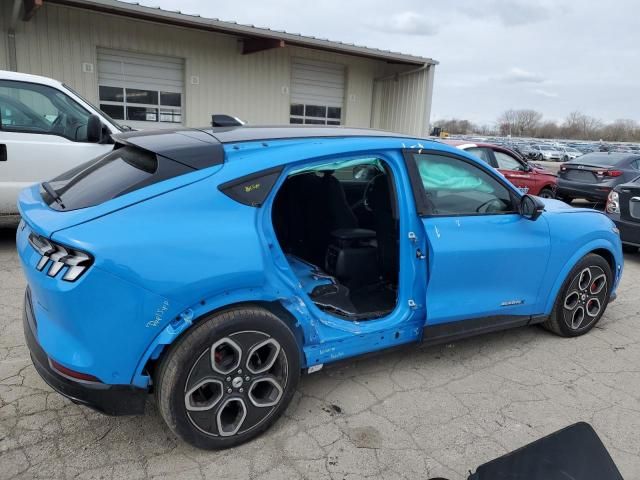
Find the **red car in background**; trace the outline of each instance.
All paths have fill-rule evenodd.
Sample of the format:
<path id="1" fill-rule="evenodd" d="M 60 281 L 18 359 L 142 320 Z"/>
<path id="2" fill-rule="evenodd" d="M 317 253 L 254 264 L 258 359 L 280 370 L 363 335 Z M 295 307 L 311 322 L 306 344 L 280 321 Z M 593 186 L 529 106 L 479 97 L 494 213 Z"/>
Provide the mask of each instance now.
<path id="1" fill-rule="evenodd" d="M 527 193 L 545 198 L 555 198 L 557 176 L 544 168 L 534 164 L 530 164 L 513 151 L 507 148 L 497 145 L 486 143 L 476 143 L 460 140 L 446 140 L 445 143 L 475 155 L 500 172 L 513 184 L 525 193 Z"/>

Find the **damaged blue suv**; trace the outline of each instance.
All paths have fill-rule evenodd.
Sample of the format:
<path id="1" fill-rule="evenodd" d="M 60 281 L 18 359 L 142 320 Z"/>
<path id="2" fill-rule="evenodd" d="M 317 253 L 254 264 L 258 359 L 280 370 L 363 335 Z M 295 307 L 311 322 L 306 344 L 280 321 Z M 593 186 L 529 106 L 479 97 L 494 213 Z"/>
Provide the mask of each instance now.
<path id="1" fill-rule="evenodd" d="M 113 151 L 51 180 L 24 190 L 18 202 L 22 220 L 17 233 L 17 246 L 28 283 L 24 305 L 24 331 L 36 370 L 51 387 L 75 402 L 113 415 L 142 413 L 149 393 L 154 393 L 159 412 L 174 433 L 200 448 L 227 448 L 257 436 L 277 420 L 292 397 L 301 373 L 317 371 L 325 364 L 412 342 L 438 343 L 502 329 L 539 324 L 564 337 L 583 335 L 598 322 L 616 291 L 624 264 L 616 225 L 601 213 L 523 194 L 496 171 L 468 153 L 436 142 L 378 131 L 327 127 L 241 127 L 119 133 Z"/>

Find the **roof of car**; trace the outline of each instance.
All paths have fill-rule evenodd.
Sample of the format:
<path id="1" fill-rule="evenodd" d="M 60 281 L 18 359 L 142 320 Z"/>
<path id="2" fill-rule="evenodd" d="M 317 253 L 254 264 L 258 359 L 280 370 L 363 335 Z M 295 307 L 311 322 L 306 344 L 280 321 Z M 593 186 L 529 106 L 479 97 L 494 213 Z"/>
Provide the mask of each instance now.
<path id="1" fill-rule="evenodd" d="M 609 158 L 610 160 L 615 162 L 624 160 L 630 158 L 636 158 L 640 157 L 640 154 L 636 153 L 624 152 L 603 152 L 598 151 L 586 153 L 575 159 L 576 162 L 585 162 L 589 160 L 587 159 L 598 157 L 598 158 L 603 157 Z"/>
<path id="2" fill-rule="evenodd" d="M 406 135 L 382 130 L 363 128 L 357 128 L 334 126 L 285 125 L 277 126 L 248 126 L 218 127 L 203 129 L 201 131 L 208 133 L 222 143 L 229 143 L 270 140 L 309 138 L 374 137 L 386 137 L 415 138 Z"/>
<path id="3" fill-rule="evenodd" d="M 240 126 L 228 127 L 188 128 L 134 131 L 121 133 L 112 135 L 115 142 L 122 145 L 132 145 L 163 156 L 196 169 L 222 164 L 224 160 L 224 144 L 249 142 L 312 138 L 337 138 L 360 137 L 397 138 L 416 139 L 407 135 L 372 129 L 325 126 L 294 126 Z"/>
<path id="4" fill-rule="evenodd" d="M 59 87 L 63 85 L 62 83 L 54 79 L 47 77 L 11 71 L 4 70 L 0 70 L 0 79 L 2 80 L 19 81 L 35 83 L 46 85 L 50 86 Z"/>

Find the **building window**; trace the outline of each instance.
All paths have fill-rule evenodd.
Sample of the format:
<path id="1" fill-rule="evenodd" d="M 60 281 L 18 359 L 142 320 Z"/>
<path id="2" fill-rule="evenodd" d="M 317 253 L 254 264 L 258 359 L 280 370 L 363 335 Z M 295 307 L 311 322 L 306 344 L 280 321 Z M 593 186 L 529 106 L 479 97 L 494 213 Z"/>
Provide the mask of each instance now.
<path id="1" fill-rule="evenodd" d="M 182 123 L 182 93 L 168 92 L 151 89 L 128 88 L 99 85 L 100 109 L 114 119 L 148 122 Z"/>
<path id="2" fill-rule="evenodd" d="M 341 107 L 340 107 L 304 104 L 295 103 L 290 105 L 290 124 L 321 125 L 341 125 Z"/>

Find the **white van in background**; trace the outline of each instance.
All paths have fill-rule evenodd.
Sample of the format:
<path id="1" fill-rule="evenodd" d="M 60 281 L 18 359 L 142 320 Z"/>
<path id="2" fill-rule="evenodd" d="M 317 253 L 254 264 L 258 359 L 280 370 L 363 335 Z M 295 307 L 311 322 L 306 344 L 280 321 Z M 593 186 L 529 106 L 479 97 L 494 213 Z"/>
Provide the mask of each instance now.
<path id="1" fill-rule="evenodd" d="M 112 149 L 111 134 L 122 131 L 122 127 L 60 82 L 44 77 L 0 70 L 0 218 L 17 214 L 16 201 L 20 190 L 34 183 L 52 179 L 61 173 Z"/>

